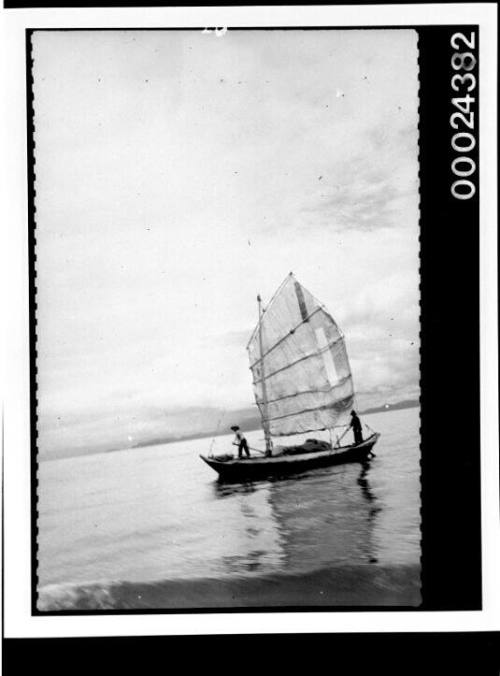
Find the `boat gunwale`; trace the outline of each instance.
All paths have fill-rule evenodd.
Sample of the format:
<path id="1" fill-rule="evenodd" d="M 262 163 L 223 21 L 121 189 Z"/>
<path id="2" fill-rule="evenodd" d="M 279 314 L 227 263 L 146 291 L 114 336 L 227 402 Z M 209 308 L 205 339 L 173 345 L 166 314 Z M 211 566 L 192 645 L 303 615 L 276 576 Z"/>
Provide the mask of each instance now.
<path id="1" fill-rule="evenodd" d="M 211 458 L 200 454 L 200 457 L 211 466 L 236 467 L 240 467 L 260 465 L 270 465 L 282 463 L 289 463 L 298 462 L 306 460 L 313 460 L 325 457 L 340 455 L 347 452 L 361 450 L 369 443 L 376 443 L 381 434 L 375 431 L 370 437 L 366 438 L 359 444 L 355 444 L 328 449 L 320 451 L 310 451 L 302 453 L 286 454 L 262 457 L 236 458 L 229 460 L 219 460 L 215 457 Z"/>

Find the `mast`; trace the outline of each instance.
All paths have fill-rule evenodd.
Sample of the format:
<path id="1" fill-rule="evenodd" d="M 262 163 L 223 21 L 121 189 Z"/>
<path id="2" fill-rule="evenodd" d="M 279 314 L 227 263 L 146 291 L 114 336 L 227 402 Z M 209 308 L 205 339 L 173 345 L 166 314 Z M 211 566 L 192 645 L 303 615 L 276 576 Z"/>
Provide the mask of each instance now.
<path id="1" fill-rule="evenodd" d="M 263 313 L 260 294 L 257 297 L 259 312 L 259 323 L 258 327 L 259 347 L 261 362 L 262 392 L 263 396 L 262 409 L 262 420 L 265 438 L 266 454 L 270 455 L 272 450 L 272 444 L 269 426 L 268 415 L 268 404 L 266 382 L 265 377 L 264 356 L 262 332 L 262 321 Z"/>

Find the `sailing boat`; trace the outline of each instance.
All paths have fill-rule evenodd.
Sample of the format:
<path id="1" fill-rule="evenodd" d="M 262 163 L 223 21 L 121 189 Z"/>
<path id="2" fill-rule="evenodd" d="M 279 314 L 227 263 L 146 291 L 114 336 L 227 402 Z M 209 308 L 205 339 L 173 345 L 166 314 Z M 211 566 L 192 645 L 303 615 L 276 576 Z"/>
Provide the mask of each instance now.
<path id="1" fill-rule="evenodd" d="M 343 335 L 335 321 L 320 303 L 290 273 L 278 289 L 265 309 L 258 295 L 259 319 L 247 345 L 255 397 L 261 415 L 265 441 L 265 451 L 258 451 L 258 456 L 236 458 L 230 454 L 218 456 L 200 456 L 222 479 L 236 481 L 301 472 L 307 469 L 349 462 L 360 462 L 372 456 L 372 450 L 380 435 L 370 430 L 371 434 L 361 442 L 343 446 L 339 443 L 350 427 L 346 423 L 354 405 L 354 386 Z M 272 439 L 317 431 L 330 431 L 330 442 L 309 438 L 305 443 L 286 447 L 275 445 Z M 347 428 L 334 445 L 332 438 L 333 429 Z"/>

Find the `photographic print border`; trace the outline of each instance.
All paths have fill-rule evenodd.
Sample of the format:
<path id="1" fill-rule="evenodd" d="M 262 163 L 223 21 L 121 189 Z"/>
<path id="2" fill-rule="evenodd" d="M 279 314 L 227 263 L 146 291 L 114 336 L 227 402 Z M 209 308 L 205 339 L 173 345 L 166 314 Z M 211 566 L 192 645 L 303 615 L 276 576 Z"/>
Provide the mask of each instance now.
<path id="1" fill-rule="evenodd" d="M 420 607 L 339 606 L 265 607 L 67 611 L 38 611 L 36 607 L 37 531 L 36 489 L 37 484 L 36 401 L 36 231 L 33 109 L 30 38 L 34 30 L 86 30 L 82 28 L 27 29 L 26 33 L 28 154 L 30 285 L 31 473 L 32 615 L 75 615 L 170 614 L 380 611 L 481 610 L 481 534 L 479 396 L 479 177 L 476 173 L 477 189 L 471 200 L 457 200 L 451 193 L 451 166 L 456 154 L 451 145 L 452 130 L 450 124 L 453 76 L 451 38 L 457 32 L 474 34 L 479 49 L 479 29 L 477 25 L 405 26 L 383 26 L 312 26 L 232 27 L 228 30 L 389 30 L 414 29 L 418 32 L 419 88 L 420 237 L 421 407 L 421 583 L 422 603 Z M 453 437 L 449 424 L 457 419 L 456 395 L 461 391 L 466 398 L 467 424 Z M 203 30 L 203 27 L 163 28 L 130 27 L 126 30 Z M 470 155 L 479 169 L 478 144 Z M 479 95 L 476 89 L 475 112 L 479 119 Z M 121 30 L 106 27 L 91 30 Z M 464 297 L 467 309 L 464 322 Z"/>

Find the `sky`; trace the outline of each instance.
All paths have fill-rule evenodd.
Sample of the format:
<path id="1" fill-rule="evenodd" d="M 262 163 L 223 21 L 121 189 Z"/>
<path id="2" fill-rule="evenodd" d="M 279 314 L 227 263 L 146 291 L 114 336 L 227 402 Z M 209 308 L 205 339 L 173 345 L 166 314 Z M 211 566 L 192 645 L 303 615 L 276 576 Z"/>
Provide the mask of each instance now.
<path id="1" fill-rule="evenodd" d="M 327 307 L 345 334 L 360 409 L 419 396 L 418 117 L 417 33 L 412 30 L 228 31 L 223 36 L 197 31 L 121 31 L 36 32 L 33 37 L 35 126 L 38 439 L 42 458 L 129 446 L 159 436 L 176 436 L 214 429 L 222 413 L 254 406 L 245 346 L 257 320 L 257 292 L 266 302 L 290 271 Z"/>

